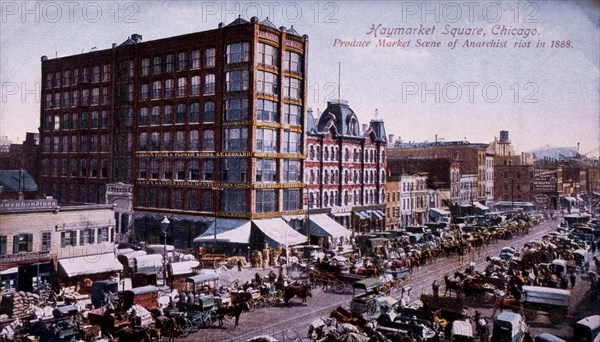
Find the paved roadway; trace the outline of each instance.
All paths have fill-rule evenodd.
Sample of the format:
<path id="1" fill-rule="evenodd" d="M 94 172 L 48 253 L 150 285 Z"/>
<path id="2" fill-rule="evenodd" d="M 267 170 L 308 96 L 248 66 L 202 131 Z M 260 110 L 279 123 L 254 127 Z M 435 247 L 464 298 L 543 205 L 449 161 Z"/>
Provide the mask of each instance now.
<path id="1" fill-rule="evenodd" d="M 320 317 L 328 315 L 332 310 L 341 305 L 348 306 L 352 293 L 338 294 L 320 289 L 312 290 L 313 297 L 308 299 L 308 306 L 301 305 L 299 299 L 293 299 L 290 307 L 261 308 L 251 313 L 243 313 L 240 319 L 240 324 L 238 328 L 233 328 L 233 322 L 226 320 L 223 328 L 213 327 L 201 330 L 183 339 L 177 339 L 183 341 L 246 341 L 254 336 L 263 335 L 270 335 L 280 340 L 295 341 L 306 340 L 309 324 Z M 486 256 L 497 256 L 501 248 L 509 245 L 519 250 L 527 241 L 538 239 L 548 232 L 556 229 L 558 220 L 548 220 L 531 229 L 528 235 L 517 237 L 511 240 L 502 240 L 490 245 L 479 253 L 473 252 L 466 256 L 461 265 L 457 257 L 436 259 L 431 264 L 414 269 L 407 284 L 412 287 L 410 295 L 411 299 L 417 299 L 421 293 L 431 293 L 431 284 L 435 278 L 441 283 L 440 294 L 445 290 L 443 277 L 446 273 L 451 275 L 458 270 L 462 271 L 469 262 L 475 262 L 477 270 L 483 270 L 487 264 L 485 260 Z M 589 282 L 579 277 L 574 290 L 568 317 L 564 322 L 556 326 L 550 324 L 547 315 L 540 313 L 534 322 L 530 322 L 530 330 L 534 336 L 542 332 L 551 332 L 568 340 L 572 334 L 572 324 L 578 319 L 599 311 L 598 307 L 589 301 L 586 293 L 589 287 Z M 236 269 L 232 269 L 227 276 L 236 277 L 241 280 L 248 279 L 256 273 L 257 269 L 246 269 L 239 273 Z M 493 321 L 492 308 L 488 305 L 484 305 L 478 309 L 489 322 Z M 400 298 L 400 291 L 398 287 L 391 295 Z M 265 276 L 269 270 L 257 270 Z M 467 303 L 473 305 L 477 305 L 482 303 Z"/>

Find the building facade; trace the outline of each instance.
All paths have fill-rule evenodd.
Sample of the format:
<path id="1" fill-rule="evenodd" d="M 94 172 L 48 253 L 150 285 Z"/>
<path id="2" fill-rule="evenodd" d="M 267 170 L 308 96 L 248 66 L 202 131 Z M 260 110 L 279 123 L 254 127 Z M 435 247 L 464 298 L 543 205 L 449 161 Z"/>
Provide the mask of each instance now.
<path id="1" fill-rule="evenodd" d="M 164 214 L 174 218 L 169 238 L 177 245 L 191 246 L 192 239 L 210 222 L 218 218 L 255 219 L 302 214 L 302 168 L 308 37 L 299 35 L 294 29 L 277 28 L 268 19 L 261 22 L 255 17 L 249 22 L 240 17 L 228 25 L 220 24 L 218 29 L 145 42 L 136 33 L 120 45 L 113 44 L 112 49 L 55 59 L 42 58 L 43 103 L 41 110 L 41 167 L 42 191 L 63 201 L 100 203 L 105 201 L 108 184 L 129 184 L 133 186 L 133 204 L 136 236 L 145 240 L 159 232 L 159 222 Z"/>
<path id="2" fill-rule="evenodd" d="M 114 266 L 113 272 L 120 269 L 114 254 L 115 219 L 112 205 L 97 204 L 93 205 L 59 206 L 57 200 L 56 199 L 0 201 L 0 219 L 2 226 L 0 237 L 0 280 L 4 286 L 30 291 L 39 282 L 51 282 L 57 271 L 53 262 L 57 262 L 58 266 L 68 265 L 85 271 L 85 274 L 93 274 L 97 271 L 102 271 L 104 266 Z"/>
<path id="3" fill-rule="evenodd" d="M 343 226 L 356 232 L 360 232 L 384 229 L 386 151 L 386 136 L 383 120 L 373 120 L 361 131 L 358 117 L 344 100 L 329 101 L 327 107 L 316 121 L 312 118 L 312 113 L 308 115 L 307 135 L 306 139 L 307 153 L 304 165 L 305 173 L 307 204 L 309 215 L 315 213 L 329 213 Z"/>

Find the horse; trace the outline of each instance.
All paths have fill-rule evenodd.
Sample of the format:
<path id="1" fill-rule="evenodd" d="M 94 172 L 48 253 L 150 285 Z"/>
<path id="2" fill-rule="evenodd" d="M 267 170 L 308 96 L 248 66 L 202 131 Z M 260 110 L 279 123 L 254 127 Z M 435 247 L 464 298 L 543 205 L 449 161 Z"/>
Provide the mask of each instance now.
<path id="1" fill-rule="evenodd" d="M 216 312 L 216 316 L 219 322 L 219 326 L 223 326 L 223 319 L 226 315 L 235 318 L 234 328 L 238 328 L 239 318 L 243 311 L 249 312 L 250 310 L 249 306 L 247 302 L 242 302 L 237 304 L 225 306 L 221 306 L 217 307 Z"/>
<path id="2" fill-rule="evenodd" d="M 140 328 L 124 327 L 113 334 L 114 337 L 119 339 L 119 341 L 144 341 L 151 342 L 151 337 L 149 333 L 146 329 Z"/>
<path id="3" fill-rule="evenodd" d="M 306 300 L 307 296 L 312 298 L 312 293 L 311 295 L 310 287 L 306 285 L 290 285 L 285 288 L 284 295 L 284 300 L 288 307 L 290 304 L 290 300 L 294 297 L 296 296 L 302 299 L 302 303 L 306 305 Z"/>
<path id="4" fill-rule="evenodd" d="M 492 315 L 495 315 L 497 308 L 499 307 L 501 313 L 505 309 L 509 309 L 516 313 L 522 311 L 522 303 L 518 300 L 513 297 L 508 296 L 506 297 L 500 297 L 493 293 L 491 299 L 491 303 L 493 306 L 494 310 Z"/>
<path id="5" fill-rule="evenodd" d="M 445 275 L 444 278 L 446 288 L 443 296 L 445 297 L 448 291 L 453 291 L 455 292 L 457 297 L 459 297 L 459 295 L 462 289 L 462 282 L 460 281 L 454 281 L 449 279 L 448 275 Z"/>

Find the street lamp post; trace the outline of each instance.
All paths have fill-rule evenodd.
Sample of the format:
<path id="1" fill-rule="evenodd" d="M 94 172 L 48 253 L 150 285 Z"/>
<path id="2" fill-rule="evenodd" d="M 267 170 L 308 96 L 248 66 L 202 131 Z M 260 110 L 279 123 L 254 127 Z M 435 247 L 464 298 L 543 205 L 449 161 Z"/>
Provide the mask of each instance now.
<path id="1" fill-rule="evenodd" d="M 167 257 L 167 249 L 166 244 L 168 225 L 169 227 L 170 222 L 166 216 L 165 215 L 160 223 L 161 227 L 164 237 L 164 242 L 163 257 L 162 261 L 163 267 L 163 285 L 166 286 L 167 284 L 167 273 L 166 269 Z"/>

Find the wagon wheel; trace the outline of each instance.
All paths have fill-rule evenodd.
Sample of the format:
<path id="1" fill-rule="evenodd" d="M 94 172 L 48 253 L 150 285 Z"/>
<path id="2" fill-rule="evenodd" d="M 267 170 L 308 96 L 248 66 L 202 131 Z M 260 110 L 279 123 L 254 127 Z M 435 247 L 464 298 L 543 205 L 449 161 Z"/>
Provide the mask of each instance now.
<path id="1" fill-rule="evenodd" d="M 377 305 L 376 301 L 372 300 L 374 301 L 370 301 L 367 305 L 367 314 L 372 315 L 373 315 L 376 313 L 377 309 Z"/>
<path id="2" fill-rule="evenodd" d="M 556 308 L 549 310 L 549 318 L 551 323 L 554 324 L 559 324 L 564 321 L 566 314 L 565 310 L 557 308 Z"/>
<path id="3" fill-rule="evenodd" d="M 202 326 L 206 328 L 210 327 L 211 326 L 213 322 L 212 323 L 212 318 L 210 314 L 209 314 L 205 316 L 202 321 Z"/>
<path id="4" fill-rule="evenodd" d="M 334 292 L 339 294 L 344 292 L 346 286 L 345 283 L 339 280 L 334 280 L 333 284 L 333 288 Z"/>
<path id="5" fill-rule="evenodd" d="M 525 318 L 529 321 L 534 321 L 537 315 L 537 311 L 534 309 L 530 309 L 526 308 L 525 310 L 524 308 L 524 314 Z"/>
<path id="6" fill-rule="evenodd" d="M 219 267 L 220 267 L 221 263 L 221 261 L 217 259 L 215 259 L 212 263 L 213 268 L 216 269 Z"/>

